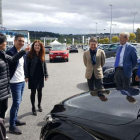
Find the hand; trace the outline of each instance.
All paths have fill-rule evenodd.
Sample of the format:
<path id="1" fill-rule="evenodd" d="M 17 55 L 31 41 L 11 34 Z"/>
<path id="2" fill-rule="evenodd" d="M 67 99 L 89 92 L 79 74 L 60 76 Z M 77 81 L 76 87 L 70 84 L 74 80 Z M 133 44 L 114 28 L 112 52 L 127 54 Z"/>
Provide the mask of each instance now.
<path id="1" fill-rule="evenodd" d="M 25 52 L 28 52 L 30 49 L 29 45 L 30 47 L 30 44 L 28 44 L 25 49 Z"/>
<path id="2" fill-rule="evenodd" d="M 139 81 L 139 79 L 138 74 L 135 78 L 135 81 Z"/>
<path id="3" fill-rule="evenodd" d="M 47 81 L 47 78 L 45 78 L 45 81 Z"/>
<path id="4" fill-rule="evenodd" d="M 25 81 L 28 82 L 28 78 L 26 78 Z"/>

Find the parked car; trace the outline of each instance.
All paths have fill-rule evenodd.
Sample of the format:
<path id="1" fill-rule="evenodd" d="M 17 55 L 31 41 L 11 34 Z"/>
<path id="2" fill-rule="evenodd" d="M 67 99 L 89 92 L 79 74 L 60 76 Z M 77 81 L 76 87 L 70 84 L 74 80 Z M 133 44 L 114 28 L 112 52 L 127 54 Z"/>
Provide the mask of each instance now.
<path id="1" fill-rule="evenodd" d="M 85 51 L 89 50 L 90 46 L 89 48 L 89 45 L 84 45 L 83 50 Z"/>
<path id="2" fill-rule="evenodd" d="M 76 45 L 72 45 L 69 49 L 69 53 L 73 52 L 77 52 L 78 54 L 78 47 Z"/>
<path id="3" fill-rule="evenodd" d="M 66 47 L 67 46 L 61 45 L 55 45 L 53 46 L 52 47 L 52 48 L 49 54 L 50 63 L 51 62 L 53 62 L 55 60 L 63 60 L 68 62 L 69 60 L 69 53 Z"/>
<path id="4" fill-rule="evenodd" d="M 140 46 L 140 43 L 131 43 L 131 45 L 136 46 Z"/>
<path id="5" fill-rule="evenodd" d="M 111 44 L 113 45 L 108 45 L 110 46 L 106 47 L 103 49 L 106 55 L 106 58 L 113 57 L 116 55 L 117 47 L 118 49 L 118 44 Z"/>
<path id="6" fill-rule="evenodd" d="M 110 57 L 112 58 L 107 58 L 105 62 L 105 64 L 103 68 L 103 76 L 104 74 L 103 83 L 106 84 L 115 84 L 114 80 L 115 68 L 114 70 L 115 57 Z M 140 46 L 138 46 L 136 47 L 138 58 L 138 62 L 134 69 L 133 68 L 132 77 L 131 84 L 133 85 L 137 83 L 135 80 L 135 77 L 138 69 L 140 56 Z"/>
<path id="7" fill-rule="evenodd" d="M 102 44 L 98 45 L 98 48 L 101 49 L 105 49 L 105 48 L 110 46 L 112 44 Z"/>
<path id="8" fill-rule="evenodd" d="M 52 48 L 51 46 L 47 46 L 43 47 L 45 48 L 45 53 L 49 53 Z"/>
<path id="9" fill-rule="evenodd" d="M 139 89 L 132 89 L 136 92 L 133 94 L 132 92 L 132 97 L 124 95 L 119 91 L 111 89 L 109 95 L 105 95 L 107 98 L 106 102 L 102 100 L 97 94 L 90 92 L 85 92 L 71 97 L 65 100 L 60 103 L 55 105 L 51 112 L 44 118 L 45 121 L 41 130 L 40 136 L 40 140 L 140 140 L 140 126 L 139 128 L 140 122 L 140 105 L 139 107 L 140 100 Z M 128 91 L 130 89 L 124 89 Z"/>

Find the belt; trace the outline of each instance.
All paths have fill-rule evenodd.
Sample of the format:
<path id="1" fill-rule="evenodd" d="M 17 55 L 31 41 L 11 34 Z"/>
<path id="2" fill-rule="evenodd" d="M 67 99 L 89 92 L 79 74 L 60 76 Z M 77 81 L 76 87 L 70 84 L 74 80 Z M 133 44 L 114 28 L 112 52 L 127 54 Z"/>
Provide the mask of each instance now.
<path id="1" fill-rule="evenodd" d="M 119 69 L 123 69 L 123 67 L 121 66 L 116 67 Z"/>

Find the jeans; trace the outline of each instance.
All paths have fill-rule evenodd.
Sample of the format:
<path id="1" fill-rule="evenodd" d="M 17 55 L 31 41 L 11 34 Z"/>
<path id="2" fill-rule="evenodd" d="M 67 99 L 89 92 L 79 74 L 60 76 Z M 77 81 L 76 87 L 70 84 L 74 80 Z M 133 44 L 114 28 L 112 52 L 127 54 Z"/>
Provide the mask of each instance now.
<path id="1" fill-rule="evenodd" d="M 10 87 L 11 89 L 13 102 L 10 112 L 10 121 L 9 119 L 10 123 L 10 126 L 15 126 L 15 123 L 17 119 L 18 109 L 19 111 L 19 106 L 22 100 L 22 97 L 25 85 L 25 82 L 22 82 L 18 83 L 10 83 Z"/>

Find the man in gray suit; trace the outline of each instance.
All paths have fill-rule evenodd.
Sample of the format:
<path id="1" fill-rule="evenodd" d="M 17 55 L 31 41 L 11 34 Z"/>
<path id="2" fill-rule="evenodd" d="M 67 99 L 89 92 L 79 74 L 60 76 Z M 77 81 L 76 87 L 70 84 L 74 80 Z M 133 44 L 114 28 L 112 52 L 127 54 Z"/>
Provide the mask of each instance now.
<path id="1" fill-rule="evenodd" d="M 121 89 L 127 87 L 131 86 L 130 85 L 130 81 L 132 74 L 132 69 L 136 66 L 137 62 L 137 52 L 135 47 L 128 43 L 127 42 L 129 39 L 129 33 L 127 32 L 122 32 L 122 34 L 121 32 L 119 36 L 120 42 L 120 47 L 119 45 L 118 50 L 116 54 L 116 58 L 114 66 L 115 66 L 115 80 L 117 88 L 117 89 Z"/>

